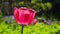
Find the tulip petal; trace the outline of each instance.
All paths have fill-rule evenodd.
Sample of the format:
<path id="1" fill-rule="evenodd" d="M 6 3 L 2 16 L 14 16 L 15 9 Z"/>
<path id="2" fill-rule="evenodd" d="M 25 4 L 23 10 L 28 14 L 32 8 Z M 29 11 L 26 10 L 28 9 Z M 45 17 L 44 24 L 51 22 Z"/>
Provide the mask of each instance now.
<path id="1" fill-rule="evenodd" d="M 24 21 L 24 11 L 19 9 L 19 21 L 22 25 Z"/>
<path id="2" fill-rule="evenodd" d="M 19 9 L 19 21 L 21 24 L 25 24 L 29 16 L 29 14 L 28 10 L 24 9 Z M 26 18 L 27 18 L 27 19 L 26 20 Z"/>
<path id="3" fill-rule="evenodd" d="M 17 22 L 19 21 L 19 17 L 18 8 L 15 7 L 14 10 L 14 17 Z"/>
<path id="4" fill-rule="evenodd" d="M 32 11 L 30 11 L 30 15 L 26 23 L 27 26 L 30 25 L 31 21 L 34 19 L 35 13 Z"/>

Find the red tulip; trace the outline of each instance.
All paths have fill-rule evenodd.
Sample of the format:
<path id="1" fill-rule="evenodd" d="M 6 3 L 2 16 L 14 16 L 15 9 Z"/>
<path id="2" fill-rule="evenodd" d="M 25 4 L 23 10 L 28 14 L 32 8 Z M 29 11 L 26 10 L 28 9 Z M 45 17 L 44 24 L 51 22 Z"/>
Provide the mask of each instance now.
<path id="1" fill-rule="evenodd" d="M 29 8 L 23 7 L 19 8 L 19 9 L 15 7 L 14 10 L 14 17 L 16 21 L 19 25 L 26 25 L 26 26 L 30 25 L 30 24 L 34 18 L 35 14 L 34 10 Z"/>

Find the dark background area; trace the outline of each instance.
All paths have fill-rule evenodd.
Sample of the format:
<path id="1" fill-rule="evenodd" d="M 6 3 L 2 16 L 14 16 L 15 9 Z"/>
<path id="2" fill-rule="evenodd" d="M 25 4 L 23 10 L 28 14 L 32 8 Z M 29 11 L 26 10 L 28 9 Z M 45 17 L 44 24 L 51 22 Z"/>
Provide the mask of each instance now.
<path id="1" fill-rule="evenodd" d="M 33 8 L 34 10 L 36 10 L 36 16 L 41 17 L 43 13 L 46 18 L 51 18 L 52 17 L 53 19 L 57 19 L 60 20 L 60 0 L 0 0 L 0 6 L 1 8 L 0 8 L 2 13 L 2 16 L 10 16 L 10 15 L 13 15 L 13 9 L 14 7 L 30 7 L 30 8 Z M 49 3 L 51 4 L 49 5 Z M 51 5 L 51 6 L 50 6 Z"/>

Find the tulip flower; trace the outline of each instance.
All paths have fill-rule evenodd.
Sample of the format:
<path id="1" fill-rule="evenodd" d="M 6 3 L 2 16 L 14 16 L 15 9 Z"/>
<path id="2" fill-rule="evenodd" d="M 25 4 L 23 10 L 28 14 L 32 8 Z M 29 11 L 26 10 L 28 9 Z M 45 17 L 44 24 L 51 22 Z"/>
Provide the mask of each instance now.
<path id="1" fill-rule="evenodd" d="M 16 7 L 14 8 L 14 17 L 17 23 L 20 25 L 22 25 L 22 30 L 21 30 L 21 34 L 23 34 L 23 27 L 25 25 L 27 26 L 31 24 L 31 22 L 33 21 L 35 25 L 36 24 L 36 20 L 34 20 L 35 13 L 34 10 L 30 8 L 22 7 L 21 8 L 16 8 Z M 34 21 L 33 20 L 34 20 Z"/>
<path id="2" fill-rule="evenodd" d="M 30 25 L 30 24 L 34 18 L 35 14 L 34 10 L 29 8 L 23 7 L 19 8 L 19 9 L 15 7 L 14 10 L 14 17 L 17 23 L 21 25 L 26 25 L 26 26 Z"/>

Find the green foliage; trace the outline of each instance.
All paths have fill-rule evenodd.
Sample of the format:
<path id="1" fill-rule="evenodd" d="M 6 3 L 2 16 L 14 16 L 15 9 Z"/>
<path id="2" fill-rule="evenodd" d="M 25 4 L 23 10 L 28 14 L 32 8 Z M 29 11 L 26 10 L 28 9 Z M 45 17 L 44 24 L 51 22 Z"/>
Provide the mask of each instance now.
<path id="1" fill-rule="evenodd" d="M 36 12 L 40 12 L 40 8 L 41 10 L 47 10 L 47 9 L 51 9 L 52 8 L 52 4 L 50 2 L 47 2 L 48 3 L 44 2 L 42 0 L 31 0 L 30 2 L 27 1 L 27 2 L 24 1 L 21 1 L 17 3 L 15 2 L 15 3 L 12 3 L 12 7 L 18 6 L 17 7 L 21 7 L 21 6 L 28 7 L 32 8 L 36 10 Z M 28 2 L 28 3 L 27 3 Z"/>
<path id="2" fill-rule="evenodd" d="M 46 5 L 48 9 L 51 9 L 52 8 L 52 4 L 49 2 L 47 2 Z"/>
<path id="3" fill-rule="evenodd" d="M 60 34 L 60 25 L 57 24 L 56 21 L 52 24 L 51 25 L 47 25 L 43 23 L 37 23 L 36 25 L 32 25 L 32 24 L 29 26 L 24 26 L 24 32 L 23 30 L 24 34 L 58 34 L 56 33 Z M 21 32 L 21 26 L 15 23 L 15 22 L 12 24 L 5 24 L 4 20 L 0 25 L 0 34 L 20 34 Z"/>
<path id="4" fill-rule="evenodd" d="M 31 3 L 34 4 L 36 3 L 36 0 L 31 0 Z"/>
<path id="5" fill-rule="evenodd" d="M 2 17 L 4 16 L 2 16 L 1 7 L 0 10 L 0 23 L 2 21 Z"/>
<path id="6" fill-rule="evenodd" d="M 2 17 L 2 13 L 0 8 L 0 19 Z"/>

